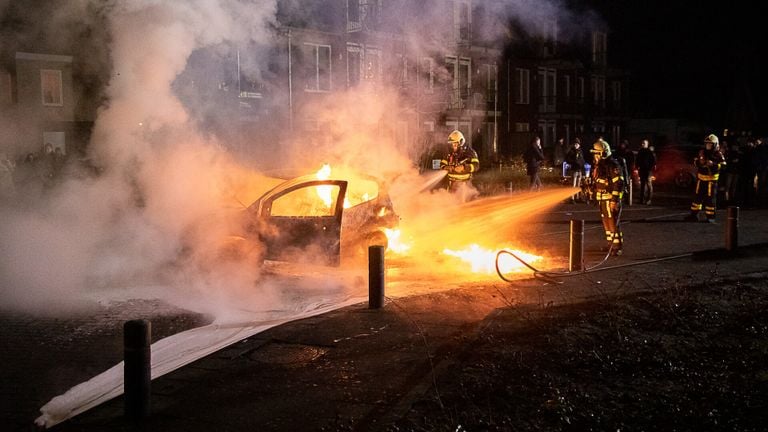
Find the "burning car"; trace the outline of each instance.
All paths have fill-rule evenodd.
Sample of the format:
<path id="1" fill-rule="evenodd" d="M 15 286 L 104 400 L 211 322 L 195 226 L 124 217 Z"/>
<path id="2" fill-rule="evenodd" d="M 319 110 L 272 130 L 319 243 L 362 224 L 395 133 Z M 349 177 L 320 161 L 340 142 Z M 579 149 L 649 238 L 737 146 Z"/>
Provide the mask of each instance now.
<path id="1" fill-rule="evenodd" d="M 384 181 L 373 177 L 359 174 L 331 177 L 330 168 L 327 164 L 318 174 L 300 176 L 286 180 L 269 190 L 246 208 L 242 214 L 243 232 L 235 238 L 243 242 L 258 242 L 265 245 L 264 259 L 338 266 L 342 260 L 365 257 L 369 246 L 374 245 L 388 246 L 386 230 L 396 228 L 399 223 L 399 217 L 395 212 Z"/>

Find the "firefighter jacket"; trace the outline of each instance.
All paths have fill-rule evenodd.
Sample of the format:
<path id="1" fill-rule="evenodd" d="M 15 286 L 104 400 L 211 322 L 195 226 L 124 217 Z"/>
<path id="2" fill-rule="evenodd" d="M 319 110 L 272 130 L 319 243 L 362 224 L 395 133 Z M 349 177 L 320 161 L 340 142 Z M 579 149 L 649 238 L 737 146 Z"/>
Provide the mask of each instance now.
<path id="1" fill-rule="evenodd" d="M 704 181 L 718 181 L 721 170 L 726 164 L 723 154 L 719 150 L 711 149 L 712 150 L 703 149 L 699 151 L 698 157 L 694 161 L 694 165 L 697 170 L 697 179 Z"/>
<path id="2" fill-rule="evenodd" d="M 591 173 L 595 196 L 596 201 L 610 201 L 621 202 L 625 188 L 625 180 L 622 174 L 622 169 L 619 163 L 615 159 L 608 157 L 599 160 L 595 167 L 593 167 Z"/>
<path id="3" fill-rule="evenodd" d="M 466 181 L 470 180 L 474 172 L 479 171 L 479 160 L 476 152 L 471 148 L 467 146 L 463 146 L 451 152 L 440 161 L 440 168 L 448 171 L 448 179 L 453 182 L 458 181 Z"/>

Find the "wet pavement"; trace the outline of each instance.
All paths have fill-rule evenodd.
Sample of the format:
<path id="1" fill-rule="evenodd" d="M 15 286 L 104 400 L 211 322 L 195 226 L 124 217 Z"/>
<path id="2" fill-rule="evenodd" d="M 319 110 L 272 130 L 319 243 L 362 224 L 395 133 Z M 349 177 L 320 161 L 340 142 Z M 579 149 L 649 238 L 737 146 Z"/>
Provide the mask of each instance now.
<path id="1" fill-rule="evenodd" d="M 682 223 L 687 200 L 657 195 L 652 206 L 627 206 L 624 212 L 625 255 L 610 259 L 590 272 L 556 275 L 555 279 L 526 277 L 509 283 L 496 278 L 423 288 L 418 295 L 389 296 L 381 310 L 369 310 L 366 303 L 274 327 L 165 375 L 152 382 L 151 413 L 139 429 L 171 431 L 251 431 L 392 430 L 388 427 L 407 411 L 412 401 L 435 390 L 433 382 L 440 373 L 461 360 L 461 355 L 487 319 L 503 308 L 542 307 L 668 287 L 712 283 L 768 273 L 768 210 L 741 210 L 737 250 L 725 251 L 726 211 L 718 211 L 719 224 Z M 55 396 L 122 360 L 122 324 L 126 319 L 145 318 L 152 320 L 153 339 L 207 323 L 205 317 L 150 302 L 127 302 L 67 320 L 0 314 L 0 340 L 5 348 L 0 356 L 3 366 L 2 415 L 13 430 L 32 430 L 38 409 Z M 520 228 L 520 236 L 536 236 L 541 249 L 567 263 L 570 219 L 585 220 L 585 260 L 588 268 L 604 259 L 597 209 L 581 204 L 563 203 L 536 223 Z M 136 430 L 123 417 L 123 398 L 119 397 L 51 428 L 56 431 Z M 388 292 L 407 292 L 408 277 L 388 277 Z M 407 273 L 407 266 L 396 270 Z"/>

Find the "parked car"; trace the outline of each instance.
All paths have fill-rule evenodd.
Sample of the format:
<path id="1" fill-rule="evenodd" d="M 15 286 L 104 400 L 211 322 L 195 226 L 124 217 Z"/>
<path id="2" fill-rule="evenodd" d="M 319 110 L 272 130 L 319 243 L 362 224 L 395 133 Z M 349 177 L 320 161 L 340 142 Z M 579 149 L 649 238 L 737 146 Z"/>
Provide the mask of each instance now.
<path id="1" fill-rule="evenodd" d="M 365 175 L 354 175 L 321 179 L 314 173 L 286 180 L 265 193 L 241 213 L 243 232 L 229 238 L 245 242 L 258 242 L 266 246 L 264 259 L 280 261 L 303 262 L 323 265 L 338 266 L 343 260 L 365 257 L 369 246 L 374 245 L 388 246 L 385 229 L 395 229 L 399 223 L 399 217 L 395 212 L 384 181 Z"/>

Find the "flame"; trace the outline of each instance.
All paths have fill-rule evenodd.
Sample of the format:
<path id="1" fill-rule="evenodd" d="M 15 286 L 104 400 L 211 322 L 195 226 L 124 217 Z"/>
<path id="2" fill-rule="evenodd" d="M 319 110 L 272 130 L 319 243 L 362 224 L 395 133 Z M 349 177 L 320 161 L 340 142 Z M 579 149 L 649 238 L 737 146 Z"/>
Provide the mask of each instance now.
<path id="1" fill-rule="evenodd" d="M 332 186 L 317 186 L 317 192 L 318 196 L 323 200 L 327 207 L 331 206 L 333 202 L 332 197 Z M 331 172 L 331 168 L 329 164 L 325 164 L 317 171 L 316 176 L 319 180 L 325 180 L 330 178 Z M 345 197 L 343 206 L 345 209 L 350 207 L 349 199 Z"/>
<path id="2" fill-rule="evenodd" d="M 384 231 L 388 241 L 388 250 L 396 253 L 403 254 L 407 252 L 411 247 L 411 245 L 402 241 L 401 238 L 401 230 L 397 229 L 391 229 L 385 228 Z"/>
<path id="3" fill-rule="evenodd" d="M 470 264 L 472 272 L 492 274 L 496 272 L 496 260 L 497 252 L 487 249 L 481 248 L 478 244 L 473 244 L 463 250 L 455 251 L 447 248 L 443 250 L 444 254 L 457 257 Z M 499 258 L 499 270 L 504 273 L 520 272 L 527 268 L 524 264 L 507 254 L 502 254 Z M 530 254 L 516 250 L 511 250 L 517 256 L 529 263 L 535 262 L 541 260 L 541 256 Z M 510 250 L 508 247 L 503 249 Z"/>

